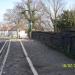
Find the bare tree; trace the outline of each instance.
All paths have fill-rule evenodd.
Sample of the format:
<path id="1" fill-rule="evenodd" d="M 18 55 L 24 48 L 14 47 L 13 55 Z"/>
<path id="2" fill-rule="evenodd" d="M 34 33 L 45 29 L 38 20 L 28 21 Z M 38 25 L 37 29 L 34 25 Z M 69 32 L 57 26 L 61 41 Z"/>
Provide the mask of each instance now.
<path id="1" fill-rule="evenodd" d="M 21 13 L 29 23 L 29 24 L 32 23 L 32 29 L 36 29 L 34 30 L 38 29 L 37 26 L 38 20 L 40 19 L 40 15 L 37 13 L 39 13 L 37 9 L 37 5 L 39 1 L 37 0 L 37 3 L 36 0 L 21 0 L 23 1 L 19 4 L 15 6 L 22 11 L 21 12 Z M 40 28 L 41 30 L 41 26 L 39 26 Z"/>
<path id="2" fill-rule="evenodd" d="M 53 6 L 51 4 L 53 3 L 49 2 L 52 0 L 42 0 L 44 1 L 40 0 L 35 1 L 37 0 L 22 0 L 21 2 L 16 4 L 15 8 L 12 9 L 8 11 L 5 15 L 5 19 L 6 19 L 11 22 L 13 22 L 17 24 L 17 26 L 19 26 L 19 22 L 21 22 L 21 20 L 25 21 L 27 26 L 27 22 L 28 23 L 30 24 L 28 25 L 29 27 L 31 22 L 32 26 L 32 29 L 39 30 L 43 31 L 42 30 L 52 31 L 53 30 L 53 26 L 51 26 L 55 23 L 54 22 L 57 18 L 58 12 L 60 11 L 56 10 L 58 11 L 54 10 L 58 8 L 53 9 L 56 13 L 55 12 L 55 18 L 54 15 L 53 17 L 54 13 L 51 12 L 53 12 L 52 9 Z M 57 1 L 58 0 L 55 0 L 51 2 Z M 45 1 L 46 3 L 47 4 L 44 3 Z M 57 5 L 59 3 L 58 1 Z"/>
<path id="3" fill-rule="evenodd" d="M 17 38 L 19 38 L 19 34 L 18 36 L 19 32 L 18 34 L 19 30 L 20 26 L 21 27 L 20 23 L 22 23 L 23 18 L 19 13 L 20 11 L 16 8 L 12 9 L 8 9 L 6 13 L 4 15 L 4 20 L 5 20 L 10 23 L 13 23 L 17 26 L 15 26 L 17 30 Z"/>
<path id="4" fill-rule="evenodd" d="M 43 27 L 39 25 L 40 14 L 39 16 L 38 12 L 36 8 L 37 8 L 37 2 L 34 0 L 22 0 L 22 2 L 16 4 L 15 8 L 7 10 L 7 11 L 4 15 L 4 19 L 8 21 L 8 22 L 15 23 L 17 28 L 17 37 L 18 35 L 19 28 L 20 26 L 19 27 L 20 22 L 25 21 L 27 23 L 29 22 L 29 28 L 31 28 L 37 30 L 35 29 L 39 30 L 43 30 Z M 30 24 L 32 24 L 32 27 L 30 27 L 31 25 Z M 30 30 L 31 29 L 29 29 L 29 30 Z M 27 25 L 27 24 L 26 24 L 26 25 Z"/>
<path id="5" fill-rule="evenodd" d="M 44 13 L 45 11 L 48 18 L 49 18 L 52 23 L 54 27 L 54 31 L 57 31 L 56 23 L 57 17 L 58 19 L 59 14 L 61 14 L 63 10 L 63 4 L 64 4 L 63 0 L 46 0 L 42 2 L 43 7 L 44 11 Z"/>

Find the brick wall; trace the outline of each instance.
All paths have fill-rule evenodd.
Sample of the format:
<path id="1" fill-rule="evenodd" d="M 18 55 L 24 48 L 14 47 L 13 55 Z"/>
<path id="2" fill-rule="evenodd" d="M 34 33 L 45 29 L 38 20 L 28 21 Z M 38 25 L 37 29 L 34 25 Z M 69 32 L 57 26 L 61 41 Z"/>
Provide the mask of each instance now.
<path id="1" fill-rule="evenodd" d="M 69 54 L 75 55 L 75 32 L 74 31 L 71 31 L 67 32 L 62 32 L 58 33 L 50 32 L 32 32 L 32 38 L 36 40 L 40 41 L 48 46 L 53 47 L 51 48 L 56 48 L 58 50 L 66 53 Z"/>

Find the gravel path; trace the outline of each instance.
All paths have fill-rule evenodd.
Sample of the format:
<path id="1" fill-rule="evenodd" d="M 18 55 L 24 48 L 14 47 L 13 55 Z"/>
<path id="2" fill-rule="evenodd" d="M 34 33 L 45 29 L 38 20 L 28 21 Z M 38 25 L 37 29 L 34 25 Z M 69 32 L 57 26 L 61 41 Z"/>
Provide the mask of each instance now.
<path id="1" fill-rule="evenodd" d="M 23 42 L 24 46 L 26 49 L 28 53 L 30 58 L 32 61 L 34 65 L 34 66 L 38 72 L 39 74 L 40 75 L 75 75 L 75 68 L 65 68 L 64 69 L 63 64 L 75 64 L 75 60 L 73 60 L 67 57 L 63 54 L 57 51 L 51 49 L 47 47 L 39 42 L 32 40 L 26 40 L 24 41 Z"/>

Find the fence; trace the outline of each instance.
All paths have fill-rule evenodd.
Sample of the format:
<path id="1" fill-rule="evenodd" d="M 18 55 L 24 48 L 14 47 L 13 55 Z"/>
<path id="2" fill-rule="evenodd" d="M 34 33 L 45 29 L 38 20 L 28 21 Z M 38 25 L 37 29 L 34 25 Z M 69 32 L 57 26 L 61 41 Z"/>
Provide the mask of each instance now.
<path id="1" fill-rule="evenodd" d="M 32 32 L 32 38 L 36 40 L 40 41 L 48 46 L 53 47 L 51 48 L 56 48 L 58 50 L 66 53 L 67 54 L 75 56 L 75 32 L 74 31 L 71 31 L 67 32 L 62 32 L 58 33 L 50 32 Z"/>

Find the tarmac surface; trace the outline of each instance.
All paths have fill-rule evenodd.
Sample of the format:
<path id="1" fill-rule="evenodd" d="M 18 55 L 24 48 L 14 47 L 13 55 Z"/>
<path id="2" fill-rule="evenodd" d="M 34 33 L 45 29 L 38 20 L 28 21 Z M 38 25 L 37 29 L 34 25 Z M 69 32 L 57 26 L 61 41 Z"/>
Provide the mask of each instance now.
<path id="1" fill-rule="evenodd" d="M 73 64 L 75 66 L 74 63 L 75 65 L 75 60 L 68 57 L 64 55 L 64 54 L 57 51 L 49 48 L 47 47 L 43 44 L 37 41 L 33 40 L 26 39 L 24 40 L 19 40 L 15 41 L 17 40 L 14 41 L 12 40 L 9 46 L 9 42 L 11 41 L 7 41 L 7 42 L 4 47 L 2 53 L 0 55 L 0 75 L 36 75 L 35 71 L 36 73 L 37 71 L 37 75 L 75 75 L 75 67 L 72 66 L 70 67 L 66 67 L 63 65 L 68 64 Z M 4 43 L 0 46 L 0 50 L 1 48 L 2 47 Z M 26 53 L 24 53 L 23 48 L 24 46 L 24 49 Z M 21 41 L 23 45 L 23 46 L 22 48 Z M 1 72 L 2 70 L 2 74 Z"/>

